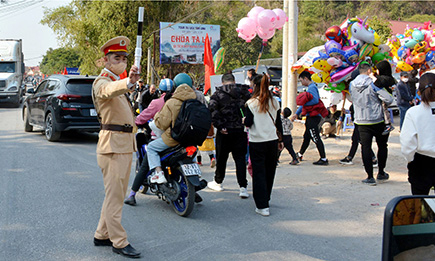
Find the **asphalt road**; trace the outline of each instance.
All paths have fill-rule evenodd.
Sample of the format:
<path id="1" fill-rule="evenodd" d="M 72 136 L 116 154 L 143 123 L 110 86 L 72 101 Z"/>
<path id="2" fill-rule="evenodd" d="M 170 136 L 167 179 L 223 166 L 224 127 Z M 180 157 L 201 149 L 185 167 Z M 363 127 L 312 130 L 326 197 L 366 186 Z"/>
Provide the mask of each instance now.
<path id="1" fill-rule="evenodd" d="M 326 140 L 325 143 L 331 166 L 313 166 L 310 162 L 318 159 L 316 151 L 311 147 L 304 157 L 308 160 L 297 166 L 289 166 L 287 152 L 283 153 L 282 163 L 278 169 L 270 208 L 271 217 L 263 217 L 256 214 L 252 194 L 251 180 L 248 175 L 250 199 L 239 199 L 233 161 L 229 160 L 223 193 L 205 189 L 200 193 L 205 201 L 196 205 L 192 214 L 187 218 L 177 216 L 171 207 L 153 195 L 137 195 L 138 206 L 124 206 L 123 223 L 132 245 L 142 253 L 142 259 L 150 260 L 381 260 L 383 210 L 389 199 L 402 194 L 409 194 L 409 186 L 406 181 L 405 166 L 400 160 L 397 134 L 392 135 L 390 145 L 390 160 L 400 162 L 390 167 L 391 182 L 373 187 L 362 185 L 360 181 L 364 176 L 360 158 L 350 167 L 343 167 L 337 162 L 348 151 L 351 134 L 347 133 L 342 140 Z M 24 133 L 20 108 L 8 108 L 0 104 L 0 260 L 124 260 L 113 253 L 109 247 L 94 247 L 92 241 L 104 196 L 102 173 L 96 164 L 96 152 L 97 134 L 75 133 L 63 136 L 61 142 L 48 142 L 40 132 Z M 202 167 L 204 179 L 212 180 L 214 170 L 206 165 Z M 295 147 L 299 146 L 301 139 L 295 136 Z"/>

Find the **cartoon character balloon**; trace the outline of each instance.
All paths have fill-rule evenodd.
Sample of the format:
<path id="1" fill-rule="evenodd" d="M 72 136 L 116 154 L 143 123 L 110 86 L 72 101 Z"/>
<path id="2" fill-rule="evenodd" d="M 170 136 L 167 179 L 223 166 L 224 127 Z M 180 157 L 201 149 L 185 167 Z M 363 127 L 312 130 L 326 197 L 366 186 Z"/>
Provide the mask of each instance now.
<path id="1" fill-rule="evenodd" d="M 244 17 L 239 21 L 238 26 L 236 29 L 236 30 L 239 34 L 238 36 L 246 40 L 246 39 L 250 39 L 252 40 L 256 35 L 255 21 L 252 19 L 248 17 Z"/>
<path id="2" fill-rule="evenodd" d="M 288 20 L 288 18 L 285 12 L 281 9 L 274 9 L 272 10 L 276 15 L 276 21 L 275 28 L 279 30 L 280 29 L 284 26 L 285 22 L 289 21 Z"/>
<path id="3" fill-rule="evenodd" d="M 326 30 L 325 35 L 328 40 L 333 40 L 339 43 L 341 43 L 342 39 L 342 32 L 340 28 L 341 27 L 335 26 L 331 26 Z"/>
<path id="4" fill-rule="evenodd" d="M 258 26 L 262 28 L 262 31 L 270 30 L 274 30 L 276 25 L 277 17 L 274 11 L 267 9 L 259 13 L 257 17 L 257 22 Z"/>

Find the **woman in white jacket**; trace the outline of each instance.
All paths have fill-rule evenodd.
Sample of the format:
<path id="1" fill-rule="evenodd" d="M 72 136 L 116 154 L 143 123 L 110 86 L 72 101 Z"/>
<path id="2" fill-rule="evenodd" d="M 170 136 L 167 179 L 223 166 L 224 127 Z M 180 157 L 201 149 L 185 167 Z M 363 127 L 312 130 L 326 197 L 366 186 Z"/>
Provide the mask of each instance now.
<path id="1" fill-rule="evenodd" d="M 283 146 L 283 141 L 278 139 L 277 130 L 282 134 L 282 125 L 280 115 L 280 105 L 273 97 L 269 87 L 269 78 L 265 75 L 257 75 L 253 80 L 253 97 L 246 102 L 247 112 L 244 122 L 245 126 L 249 128 L 249 151 L 252 164 L 253 178 L 253 195 L 256 206 L 256 212 L 263 216 L 269 216 L 269 202 L 272 190 L 276 169 L 278 149 L 282 150 Z"/>
<path id="2" fill-rule="evenodd" d="M 406 113 L 400 136 L 401 148 L 402 153 L 408 161 L 408 179 L 411 184 L 411 190 L 413 195 L 428 195 L 431 187 L 435 185 L 435 74 L 431 73 L 427 73 L 422 75 L 419 81 L 419 86 L 418 91 L 422 100 L 421 104 L 410 108 Z"/>

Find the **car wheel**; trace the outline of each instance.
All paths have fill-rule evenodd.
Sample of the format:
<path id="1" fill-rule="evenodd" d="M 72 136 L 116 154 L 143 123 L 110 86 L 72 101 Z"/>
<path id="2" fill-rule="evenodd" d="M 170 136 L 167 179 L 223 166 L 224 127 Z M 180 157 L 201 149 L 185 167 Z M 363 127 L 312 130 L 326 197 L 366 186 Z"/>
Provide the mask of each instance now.
<path id="1" fill-rule="evenodd" d="M 30 125 L 29 120 L 29 112 L 28 107 L 24 107 L 23 113 L 24 127 L 24 131 L 27 132 L 31 132 L 33 131 L 33 127 L 34 126 Z"/>
<path id="2" fill-rule="evenodd" d="M 62 132 L 56 131 L 56 120 L 52 113 L 50 112 L 46 115 L 45 122 L 45 135 L 48 141 L 55 141 L 59 140 L 61 133 Z"/>

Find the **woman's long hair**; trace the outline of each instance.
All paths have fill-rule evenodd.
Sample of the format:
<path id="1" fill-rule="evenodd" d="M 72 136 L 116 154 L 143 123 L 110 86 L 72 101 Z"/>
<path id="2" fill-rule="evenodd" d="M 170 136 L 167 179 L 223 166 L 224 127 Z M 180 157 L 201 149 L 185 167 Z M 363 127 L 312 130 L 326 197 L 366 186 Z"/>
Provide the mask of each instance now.
<path id="1" fill-rule="evenodd" d="M 259 103 L 259 112 L 263 112 L 266 113 L 269 109 L 269 103 L 273 98 L 271 91 L 269 89 L 269 79 L 267 75 L 263 74 L 264 75 L 258 75 L 254 77 L 253 82 L 253 94 L 251 99 L 258 99 Z"/>

